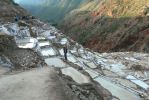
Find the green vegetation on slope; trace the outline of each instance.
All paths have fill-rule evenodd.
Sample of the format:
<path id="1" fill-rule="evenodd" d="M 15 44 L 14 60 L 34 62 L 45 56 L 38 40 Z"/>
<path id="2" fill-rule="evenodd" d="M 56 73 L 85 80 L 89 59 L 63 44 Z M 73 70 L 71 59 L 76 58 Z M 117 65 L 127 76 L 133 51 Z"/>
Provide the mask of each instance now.
<path id="1" fill-rule="evenodd" d="M 19 2 L 21 6 L 28 10 L 29 12 L 38 17 L 42 19 L 43 20 L 48 21 L 52 23 L 56 23 L 62 20 L 66 14 L 70 12 L 72 10 L 78 7 L 85 2 L 89 1 L 87 0 L 37 0 L 35 3 L 34 0 L 19 0 L 21 1 Z M 26 2 L 28 1 L 28 3 Z"/>
<path id="2" fill-rule="evenodd" d="M 65 17 L 64 21 L 60 25 L 61 29 L 70 36 L 79 42 L 88 47 L 94 49 L 98 51 L 114 51 L 125 50 L 142 51 L 149 52 L 148 41 L 149 39 L 148 34 L 146 31 L 149 27 L 149 19 L 148 15 L 149 11 L 149 1 L 147 0 L 93 0 L 88 3 L 84 5 L 79 8 L 74 10 Z"/>

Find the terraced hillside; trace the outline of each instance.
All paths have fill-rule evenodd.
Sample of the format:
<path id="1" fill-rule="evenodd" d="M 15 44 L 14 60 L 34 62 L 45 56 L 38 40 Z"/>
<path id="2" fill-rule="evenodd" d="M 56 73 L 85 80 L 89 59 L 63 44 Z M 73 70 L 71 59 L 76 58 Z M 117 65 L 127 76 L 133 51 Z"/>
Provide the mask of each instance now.
<path id="1" fill-rule="evenodd" d="M 120 51 L 134 51 L 145 52 L 149 52 L 149 1 L 147 0 L 90 0 L 87 4 L 83 5 L 79 8 L 72 11 L 68 14 L 67 15 L 64 20 L 60 25 L 62 30 L 74 39 L 85 46 L 99 52 Z"/>
<path id="2" fill-rule="evenodd" d="M 87 48 L 85 48 L 80 44 L 69 37 L 53 26 L 40 20 L 36 18 L 33 18 L 29 15 L 21 8 L 13 2 L 8 0 L 0 0 L 0 8 L 1 12 L 0 19 L 0 100 L 149 100 L 149 54 L 147 53 L 126 52 L 106 53 L 101 53 L 95 52 Z M 96 11 L 90 13 L 93 18 L 99 16 Z M 22 16 L 14 22 L 15 14 Z M 68 51 L 65 55 L 64 48 L 68 48 Z M 84 7 L 88 7 L 84 3 Z M 96 3 L 98 6 L 98 0 Z M 147 14 L 147 9 L 145 15 Z M 93 25 L 97 22 L 95 21 Z M 87 25 L 89 23 L 84 23 Z"/>

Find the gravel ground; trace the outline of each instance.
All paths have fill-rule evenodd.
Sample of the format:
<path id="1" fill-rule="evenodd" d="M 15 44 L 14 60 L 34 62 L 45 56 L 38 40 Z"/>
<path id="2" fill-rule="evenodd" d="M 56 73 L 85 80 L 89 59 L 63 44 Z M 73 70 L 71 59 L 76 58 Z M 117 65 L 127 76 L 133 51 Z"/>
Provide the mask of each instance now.
<path id="1" fill-rule="evenodd" d="M 24 72 L 12 75 L 7 75 L 0 77 L 0 100 L 78 100 L 75 96 L 71 95 L 71 91 L 69 91 L 66 87 L 65 89 L 65 85 L 57 74 L 53 69 L 46 67 L 42 68 L 36 68 L 29 71 Z M 14 80 L 15 78 L 15 82 Z"/>
<path id="2" fill-rule="evenodd" d="M 10 60 L 14 65 L 14 69 L 17 69 L 15 70 L 20 69 L 24 69 L 24 70 L 32 68 L 41 67 L 45 64 L 42 58 L 43 57 L 40 57 L 37 53 L 32 50 L 28 49 L 17 49 L 10 52 L 7 52 L 7 54 L 5 54 Z"/>

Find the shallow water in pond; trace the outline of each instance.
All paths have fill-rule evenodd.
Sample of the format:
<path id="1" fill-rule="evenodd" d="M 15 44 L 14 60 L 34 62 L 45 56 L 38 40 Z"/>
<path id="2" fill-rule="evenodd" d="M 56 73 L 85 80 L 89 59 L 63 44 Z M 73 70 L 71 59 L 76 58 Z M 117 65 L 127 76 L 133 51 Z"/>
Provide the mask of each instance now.
<path id="1" fill-rule="evenodd" d="M 52 49 L 54 48 L 44 48 L 46 49 L 42 49 L 41 52 L 43 56 L 52 56 L 56 55 L 56 52 Z"/>
<path id="2" fill-rule="evenodd" d="M 95 79 L 94 80 L 101 84 L 104 88 L 108 89 L 112 94 L 113 95 L 117 97 L 121 100 L 126 100 L 127 97 L 127 100 L 141 100 L 138 96 L 128 91 L 127 90 L 120 87 L 114 84 L 107 80 L 100 77 L 99 77 Z"/>
<path id="3" fill-rule="evenodd" d="M 47 58 L 49 59 L 45 59 L 45 63 L 46 61 L 47 65 L 51 66 L 54 65 L 56 67 L 61 67 L 59 68 L 67 67 L 66 63 L 65 63 L 59 58 Z"/>
<path id="4" fill-rule="evenodd" d="M 50 41 L 45 41 L 43 42 L 39 42 L 39 46 L 42 47 L 43 46 L 47 46 L 52 45 L 48 42 Z"/>
<path id="5" fill-rule="evenodd" d="M 90 81 L 89 77 L 86 76 L 81 73 L 75 69 L 71 67 L 67 68 L 62 69 L 62 73 L 65 75 L 66 75 L 70 76 L 73 80 L 80 84 L 87 83 L 91 82 Z"/>

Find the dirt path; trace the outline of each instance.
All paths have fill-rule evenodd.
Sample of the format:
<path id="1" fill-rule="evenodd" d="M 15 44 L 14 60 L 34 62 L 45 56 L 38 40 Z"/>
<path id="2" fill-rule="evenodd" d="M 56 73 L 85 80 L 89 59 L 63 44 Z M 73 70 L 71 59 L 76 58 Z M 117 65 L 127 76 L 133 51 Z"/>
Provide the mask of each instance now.
<path id="1" fill-rule="evenodd" d="M 59 78 L 55 72 L 52 69 L 48 68 L 37 68 L 39 69 L 34 69 L 30 71 L 25 72 L 13 75 L 9 75 L 1 77 L 0 80 L 0 100 L 68 100 L 68 96 L 66 96 L 64 88 L 65 88 L 59 79 Z"/>

